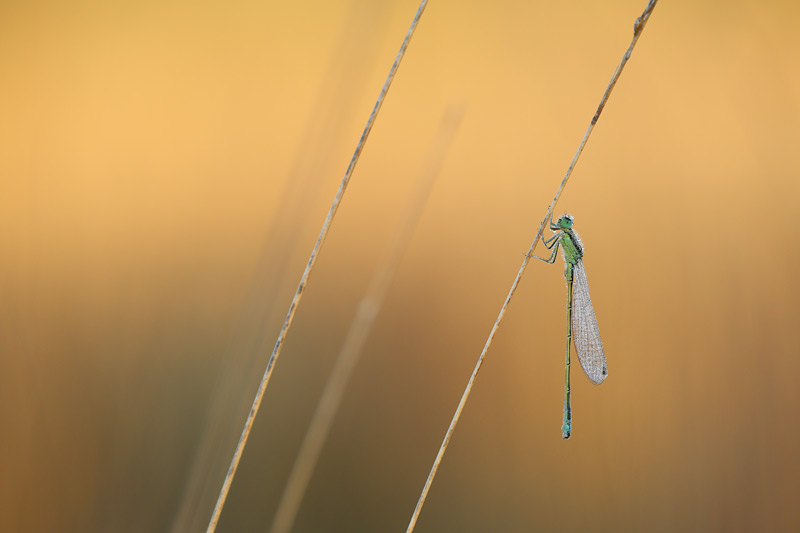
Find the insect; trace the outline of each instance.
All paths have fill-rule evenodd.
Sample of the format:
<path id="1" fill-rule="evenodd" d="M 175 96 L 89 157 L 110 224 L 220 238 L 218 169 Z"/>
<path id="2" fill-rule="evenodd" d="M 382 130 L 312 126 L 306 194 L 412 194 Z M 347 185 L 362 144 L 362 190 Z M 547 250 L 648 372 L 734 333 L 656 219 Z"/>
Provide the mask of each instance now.
<path id="1" fill-rule="evenodd" d="M 572 428 L 571 391 L 570 386 L 570 342 L 574 342 L 580 365 L 591 382 L 595 384 L 601 384 L 607 376 L 607 365 L 596 317 L 590 297 L 586 273 L 583 263 L 584 247 L 579 237 L 573 229 L 574 218 L 569 215 L 563 215 L 555 222 L 551 221 L 549 227 L 555 234 L 548 239 L 542 238 L 545 247 L 553 250 L 547 259 L 533 255 L 534 258 L 553 264 L 560 247 L 565 263 L 565 276 L 567 287 L 567 328 L 565 370 L 565 395 L 563 413 L 562 436 L 565 440 L 570 437 Z"/>

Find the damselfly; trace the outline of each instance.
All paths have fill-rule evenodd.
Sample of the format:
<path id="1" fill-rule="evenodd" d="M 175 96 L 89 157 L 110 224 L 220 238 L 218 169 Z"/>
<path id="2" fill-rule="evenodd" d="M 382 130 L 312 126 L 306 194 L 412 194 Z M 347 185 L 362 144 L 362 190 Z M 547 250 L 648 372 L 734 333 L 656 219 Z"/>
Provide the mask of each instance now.
<path id="1" fill-rule="evenodd" d="M 567 285 L 567 327 L 565 373 L 565 395 L 563 413 L 562 437 L 567 440 L 571 434 L 572 420 L 570 378 L 570 353 L 571 341 L 574 342 L 580 364 L 590 381 L 596 384 L 601 384 L 607 375 L 607 365 L 596 317 L 590 298 L 586 274 L 582 259 L 584 252 L 583 245 L 578 235 L 572 228 L 574 220 L 571 215 L 564 215 L 555 222 L 550 222 L 550 230 L 556 233 L 548 239 L 542 238 L 544 245 L 552 251 L 549 258 L 545 259 L 535 255 L 531 257 L 553 264 L 560 246 L 565 262 L 565 277 Z"/>

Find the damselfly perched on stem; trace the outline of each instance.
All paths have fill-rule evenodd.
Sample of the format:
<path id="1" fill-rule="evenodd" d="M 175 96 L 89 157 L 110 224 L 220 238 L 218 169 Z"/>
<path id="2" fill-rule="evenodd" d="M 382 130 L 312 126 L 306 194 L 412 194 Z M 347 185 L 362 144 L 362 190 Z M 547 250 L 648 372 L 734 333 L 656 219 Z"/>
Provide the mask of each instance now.
<path id="1" fill-rule="evenodd" d="M 569 215 L 564 215 L 555 222 L 550 222 L 550 229 L 556 234 L 548 239 L 542 238 L 544 245 L 552 251 L 549 258 L 545 259 L 534 255 L 532 257 L 553 264 L 560 246 L 565 262 L 565 277 L 567 285 L 567 328 L 565 370 L 565 395 L 563 413 L 562 436 L 565 440 L 570 437 L 572 424 L 570 376 L 570 353 L 571 341 L 574 342 L 580 364 L 590 381 L 596 384 L 601 384 L 607 375 L 607 365 L 596 317 L 589 294 L 588 284 L 582 258 L 584 253 L 583 245 L 578 235 L 572 228 L 575 219 Z"/>

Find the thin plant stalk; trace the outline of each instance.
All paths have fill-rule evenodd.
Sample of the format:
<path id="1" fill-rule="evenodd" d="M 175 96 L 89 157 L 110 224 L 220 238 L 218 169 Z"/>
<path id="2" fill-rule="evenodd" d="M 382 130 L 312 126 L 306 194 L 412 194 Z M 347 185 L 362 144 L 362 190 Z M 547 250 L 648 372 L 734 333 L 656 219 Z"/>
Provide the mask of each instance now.
<path id="1" fill-rule="evenodd" d="M 528 264 L 558 201 L 596 123 L 606 104 L 608 99 L 640 36 L 658 0 L 650 0 L 642 15 L 637 19 L 634 25 L 634 34 L 631 42 L 606 89 L 574 156 L 540 225 L 528 252 L 523 259 L 521 266 L 513 282 L 467 384 L 438 452 L 421 493 L 406 531 L 408 533 L 413 531 L 426 498 L 443 456 L 445 452 L 482 364 L 512 297 Z"/>
<path id="2" fill-rule="evenodd" d="M 208 525 L 207 533 L 213 533 L 216 528 L 233 479 L 267 386 L 295 313 L 320 249 L 325 239 L 364 146 L 410 41 L 427 4 L 427 0 L 422 0 L 378 97 L 354 152 L 311 253 L 275 344 L 246 420 Z"/>
<path id="3" fill-rule="evenodd" d="M 322 169 L 328 165 L 335 151 L 330 141 L 363 95 L 362 86 L 376 55 L 375 49 L 380 36 L 386 35 L 390 4 L 371 0 L 355 0 L 350 7 L 336 45 L 331 48 L 330 57 L 287 175 L 286 185 L 267 224 L 245 300 L 240 308 L 240 315 L 225 355 L 226 363 L 218 377 L 188 474 L 180 492 L 181 500 L 170 527 L 170 532 L 201 531 L 206 524 L 208 503 L 216 500 L 218 493 L 217 481 L 226 471 L 229 460 L 218 453 L 229 441 L 229 436 L 241 428 L 239 419 L 229 416 L 231 412 L 247 413 L 253 398 L 239 396 L 240 390 L 252 390 L 258 385 L 264 362 L 263 357 L 272 350 L 274 339 L 266 334 L 279 312 L 284 317 L 285 308 L 272 305 L 279 289 L 290 274 L 294 283 L 296 272 L 288 273 L 291 253 L 304 229 L 304 221 L 299 219 L 302 205 L 313 204 L 323 190 L 319 185 Z"/>
<path id="4" fill-rule="evenodd" d="M 412 194 L 405 215 L 374 274 L 357 310 L 339 354 L 324 389 L 294 463 L 272 524 L 271 533 L 288 533 L 292 529 L 303 498 L 335 416 L 339 409 L 346 386 L 357 364 L 369 334 L 397 268 L 422 212 L 463 115 L 463 108 L 451 108 L 444 115 L 434 142 L 418 179 L 416 189 Z"/>

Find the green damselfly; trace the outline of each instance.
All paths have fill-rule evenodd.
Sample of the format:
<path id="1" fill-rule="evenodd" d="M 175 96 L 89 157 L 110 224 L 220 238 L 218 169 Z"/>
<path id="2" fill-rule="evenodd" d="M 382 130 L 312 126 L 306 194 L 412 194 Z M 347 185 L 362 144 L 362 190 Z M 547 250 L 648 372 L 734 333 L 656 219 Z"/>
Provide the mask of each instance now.
<path id="1" fill-rule="evenodd" d="M 550 222 L 550 228 L 555 234 L 548 239 L 542 238 L 545 247 L 552 250 L 550 257 L 546 259 L 533 255 L 532 257 L 553 264 L 560 246 L 565 262 L 565 277 L 567 285 L 567 327 L 565 373 L 565 395 L 563 413 L 562 436 L 566 440 L 571 436 L 572 420 L 570 378 L 570 342 L 574 342 L 580 364 L 590 381 L 596 384 L 601 384 L 607 375 L 607 365 L 596 317 L 590 297 L 586 274 L 583 264 L 584 247 L 578 235 L 572 228 L 575 219 L 569 215 L 564 215 L 555 222 Z"/>

